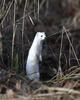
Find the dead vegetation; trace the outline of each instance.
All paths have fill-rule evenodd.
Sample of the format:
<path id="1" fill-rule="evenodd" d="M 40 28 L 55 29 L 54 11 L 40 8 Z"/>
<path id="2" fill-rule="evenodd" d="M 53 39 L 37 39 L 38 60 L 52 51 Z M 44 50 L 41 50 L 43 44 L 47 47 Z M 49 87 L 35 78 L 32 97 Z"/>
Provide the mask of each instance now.
<path id="1" fill-rule="evenodd" d="M 34 1 L 28 0 L 0 0 L 0 100 L 23 100 L 45 100 L 43 99 L 50 100 L 79 100 L 80 98 L 80 0 L 32 0 Z M 31 45 L 33 39 L 37 31 L 45 31 L 47 35 L 46 41 L 44 45 L 43 56 L 43 61 L 40 65 L 40 71 L 41 77 L 40 81 L 35 80 L 33 81 L 28 80 L 26 77 L 25 71 L 25 67 L 28 51 Z"/>

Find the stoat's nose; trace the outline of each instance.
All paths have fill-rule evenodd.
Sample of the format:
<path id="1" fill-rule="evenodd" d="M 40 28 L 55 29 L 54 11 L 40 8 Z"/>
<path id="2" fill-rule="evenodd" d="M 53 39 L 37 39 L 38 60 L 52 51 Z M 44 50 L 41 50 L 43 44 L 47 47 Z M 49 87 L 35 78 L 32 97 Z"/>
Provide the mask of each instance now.
<path id="1" fill-rule="evenodd" d="M 44 32 L 41 33 L 44 34 L 44 38 L 46 38 L 46 33 Z"/>
<path id="2" fill-rule="evenodd" d="M 46 36 L 43 37 L 46 39 Z"/>
<path id="3" fill-rule="evenodd" d="M 43 39 L 44 41 L 46 38 L 46 36 L 44 36 Z"/>

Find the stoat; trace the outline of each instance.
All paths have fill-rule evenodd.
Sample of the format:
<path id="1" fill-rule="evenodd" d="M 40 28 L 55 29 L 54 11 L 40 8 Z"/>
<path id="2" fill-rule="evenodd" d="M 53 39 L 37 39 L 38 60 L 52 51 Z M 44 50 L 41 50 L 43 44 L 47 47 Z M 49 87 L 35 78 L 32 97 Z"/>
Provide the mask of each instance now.
<path id="1" fill-rule="evenodd" d="M 45 32 L 37 32 L 34 39 L 31 47 L 29 51 L 26 65 L 26 69 L 27 77 L 32 80 L 37 79 L 39 80 L 40 79 L 39 66 L 39 61 L 42 61 L 42 49 L 43 41 L 45 40 L 46 36 Z"/>

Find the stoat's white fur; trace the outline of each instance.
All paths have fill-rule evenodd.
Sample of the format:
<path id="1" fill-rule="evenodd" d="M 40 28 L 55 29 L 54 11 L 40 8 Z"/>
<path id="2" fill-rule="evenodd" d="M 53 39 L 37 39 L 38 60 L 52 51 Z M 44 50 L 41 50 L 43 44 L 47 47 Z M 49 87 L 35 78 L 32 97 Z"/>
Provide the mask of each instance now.
<path id="1" fill-rule="evenodd" d="M 45 40 L 46 36 L 45 32 L 37 32 L 37 33 L 34 39 L 31 47 L 29 51 L 26 65 L 26 70 L 28 78 L 32 80 L 35 79 L 39 79 L 40 78 L 39 67 L 39 61 L 42 61 L 42 53 L 41 55 L 42 51 L 42 48 L 43 40 Z"/>

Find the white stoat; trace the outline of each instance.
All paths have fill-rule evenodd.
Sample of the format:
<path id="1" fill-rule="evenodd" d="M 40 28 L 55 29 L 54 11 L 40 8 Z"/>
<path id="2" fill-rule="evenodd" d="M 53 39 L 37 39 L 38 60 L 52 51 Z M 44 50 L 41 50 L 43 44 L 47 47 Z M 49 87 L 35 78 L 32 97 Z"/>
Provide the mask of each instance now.
<path id="1" fill-rule="evenodd" d="M 45 32 L 37 32 L 32 44 L 32 45 L 29 51 L 26 65 L 26 72 L 29 79 L 33 80 L 34 79 L 38 79 L 38 81 L 40 77 L 39 68 L 39 61 L 42 61 L 42 56 L 41 52 L 42 54 L 42 49 L 43 41 L 45 40 L 46 36 Z"/>

